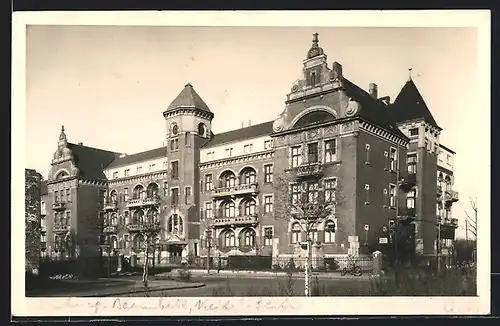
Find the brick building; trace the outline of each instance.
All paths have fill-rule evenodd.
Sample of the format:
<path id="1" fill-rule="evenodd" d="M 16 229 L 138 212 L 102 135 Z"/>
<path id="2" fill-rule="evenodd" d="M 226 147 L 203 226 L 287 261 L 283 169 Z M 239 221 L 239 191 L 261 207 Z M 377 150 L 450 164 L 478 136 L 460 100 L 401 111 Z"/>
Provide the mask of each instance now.
<path id="1" fill-rule="evenodd" d="M 458 199 L 457 193 L 452 191 L 453 169 L 445 166 L 440 156 L 455 154 L 438 142 L 441 131 L 411 77 L 392 104 L 389 97 L 378 97 L 377 84 L 370 84 L 367 92 L 347 79 L 340 63 L 334 62 L 330 67 L 316 33 L 303 64 L 303 75 L 289 91 L 284 111 L 274 120 L 219 134 L 212 132 L 213 113 L 189 83 L 163 113 L 166 125 L 165 146 L 139 153 L 128 155 L 68 143 L 63 129 L 54 158 L 44 201 L 50 208 L 47 212 L 48 248 L 57 247 L 58 255 L 67 254 L 57 242 L 73 233 L 81 254 L 95 255 L 98 251 L 99 220 L 106 236 L 108 252 L 128 256 L 132 259 L 144 259 L 145 237 L 152 236 L 153 261 L 160 264 L 190 256 L 206 256 L 209 239 L 213 256 L 244 255 L 302 256 L 306 253 L 300 244 L 306 238 L 296 221 L 279 208 L 278 197 L 285 192 L 292 198 L 301 191 L 315 192 L 318 188 L 336 198 L 335 211 L 321 222 L 314 231 L 315 254 L 325 256 L 357 252 L 366 245 L 377 245 L 382 228 L 407 217 L 415 219 L 415 242 L 420 252 L 429 254 L 435 251 L 437 212 L 444 216 L 443 223 L 454 228 L 456 221 L 451 218 L 451 203 Z M 291 181 L 286 189 L 277 188 L 276 177 L 287 175 Z M 441 177 L 447 185 L 442 198 L 436 183 Z"/>

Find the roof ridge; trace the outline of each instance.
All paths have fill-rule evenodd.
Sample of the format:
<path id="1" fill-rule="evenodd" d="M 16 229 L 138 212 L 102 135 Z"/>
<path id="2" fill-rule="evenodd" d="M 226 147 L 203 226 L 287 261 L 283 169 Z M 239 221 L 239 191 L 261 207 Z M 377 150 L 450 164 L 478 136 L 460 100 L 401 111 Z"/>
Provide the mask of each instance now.
<path id="1" fill-rule="evenodd" d="M 116 154 L 122 154 L 119 152 L 112 151 L 110 150 L 106 150 L 101 148 L 89 146 L 77 143 L 68 142 L 68 145 L 78 146 L 87 148 L 101 151 Z"/>

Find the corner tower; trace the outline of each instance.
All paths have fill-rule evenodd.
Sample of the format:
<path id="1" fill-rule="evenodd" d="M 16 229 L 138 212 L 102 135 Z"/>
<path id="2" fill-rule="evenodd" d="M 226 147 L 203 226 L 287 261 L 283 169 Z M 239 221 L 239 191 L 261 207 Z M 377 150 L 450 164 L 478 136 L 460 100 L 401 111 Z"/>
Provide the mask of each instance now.
<path id="1" fill-rule="evenodd" d="M 166 210 L 167 221 L 173 221 L 167 227 L 165 235 L 169 256 L 183 256 L 192 255 L 197 256 L 199 252 L 199 212 L 197 205 L 199 200 L 200 186 L 198 166 L 200 159 L 200 147 L 212 138 L 211 124 L 214 116 L 208 106 L 196 92 L 191 84 L 187 83 L 183 89 L 163 113 L 166 124 L 166 135 L 167 153 L 170 171 L 168 181 L 170 204 Z M 184 232 L 174 232 L 175 227 L 179 227 L 183 224 Z M 182 234 L 181 238 L 177 234 Z"/>

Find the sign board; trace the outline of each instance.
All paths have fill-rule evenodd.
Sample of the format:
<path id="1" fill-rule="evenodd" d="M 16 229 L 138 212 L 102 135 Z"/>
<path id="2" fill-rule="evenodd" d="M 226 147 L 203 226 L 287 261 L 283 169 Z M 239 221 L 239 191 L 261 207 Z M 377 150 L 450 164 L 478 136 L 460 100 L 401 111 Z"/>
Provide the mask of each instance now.
<path id="1" fill-rule="evenodd" d="M 367 224 L 364 225 L 364 230 L 367 231 L 369 230 L 369 225 Z"/>
<path id="2" fill-rule="evenodd" d="M 388 242 L 388 238 L 379 238 L 379 244 L 387 244 Z"/>

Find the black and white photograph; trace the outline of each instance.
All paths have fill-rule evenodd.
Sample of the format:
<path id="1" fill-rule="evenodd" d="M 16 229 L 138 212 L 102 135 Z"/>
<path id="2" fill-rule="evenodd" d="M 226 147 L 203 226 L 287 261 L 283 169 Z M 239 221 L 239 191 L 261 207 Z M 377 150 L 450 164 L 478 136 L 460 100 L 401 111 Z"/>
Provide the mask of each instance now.
<path id="1" fill-rule="evenodd" d="M 19 239 L 23 231 L 19 216 L 24 208 L 24 256 L 20 247 L 12 249 L 13 312 L 22 315 L 138 315 L 365 314 L 480 314 L 489 312 L 490 270 L 490 90 L 489 11 L 423 12 L 267 12 L 220 12 L 92 13 L 24 13 L 14 16 L 12 202 L 12 239 Z"/>

